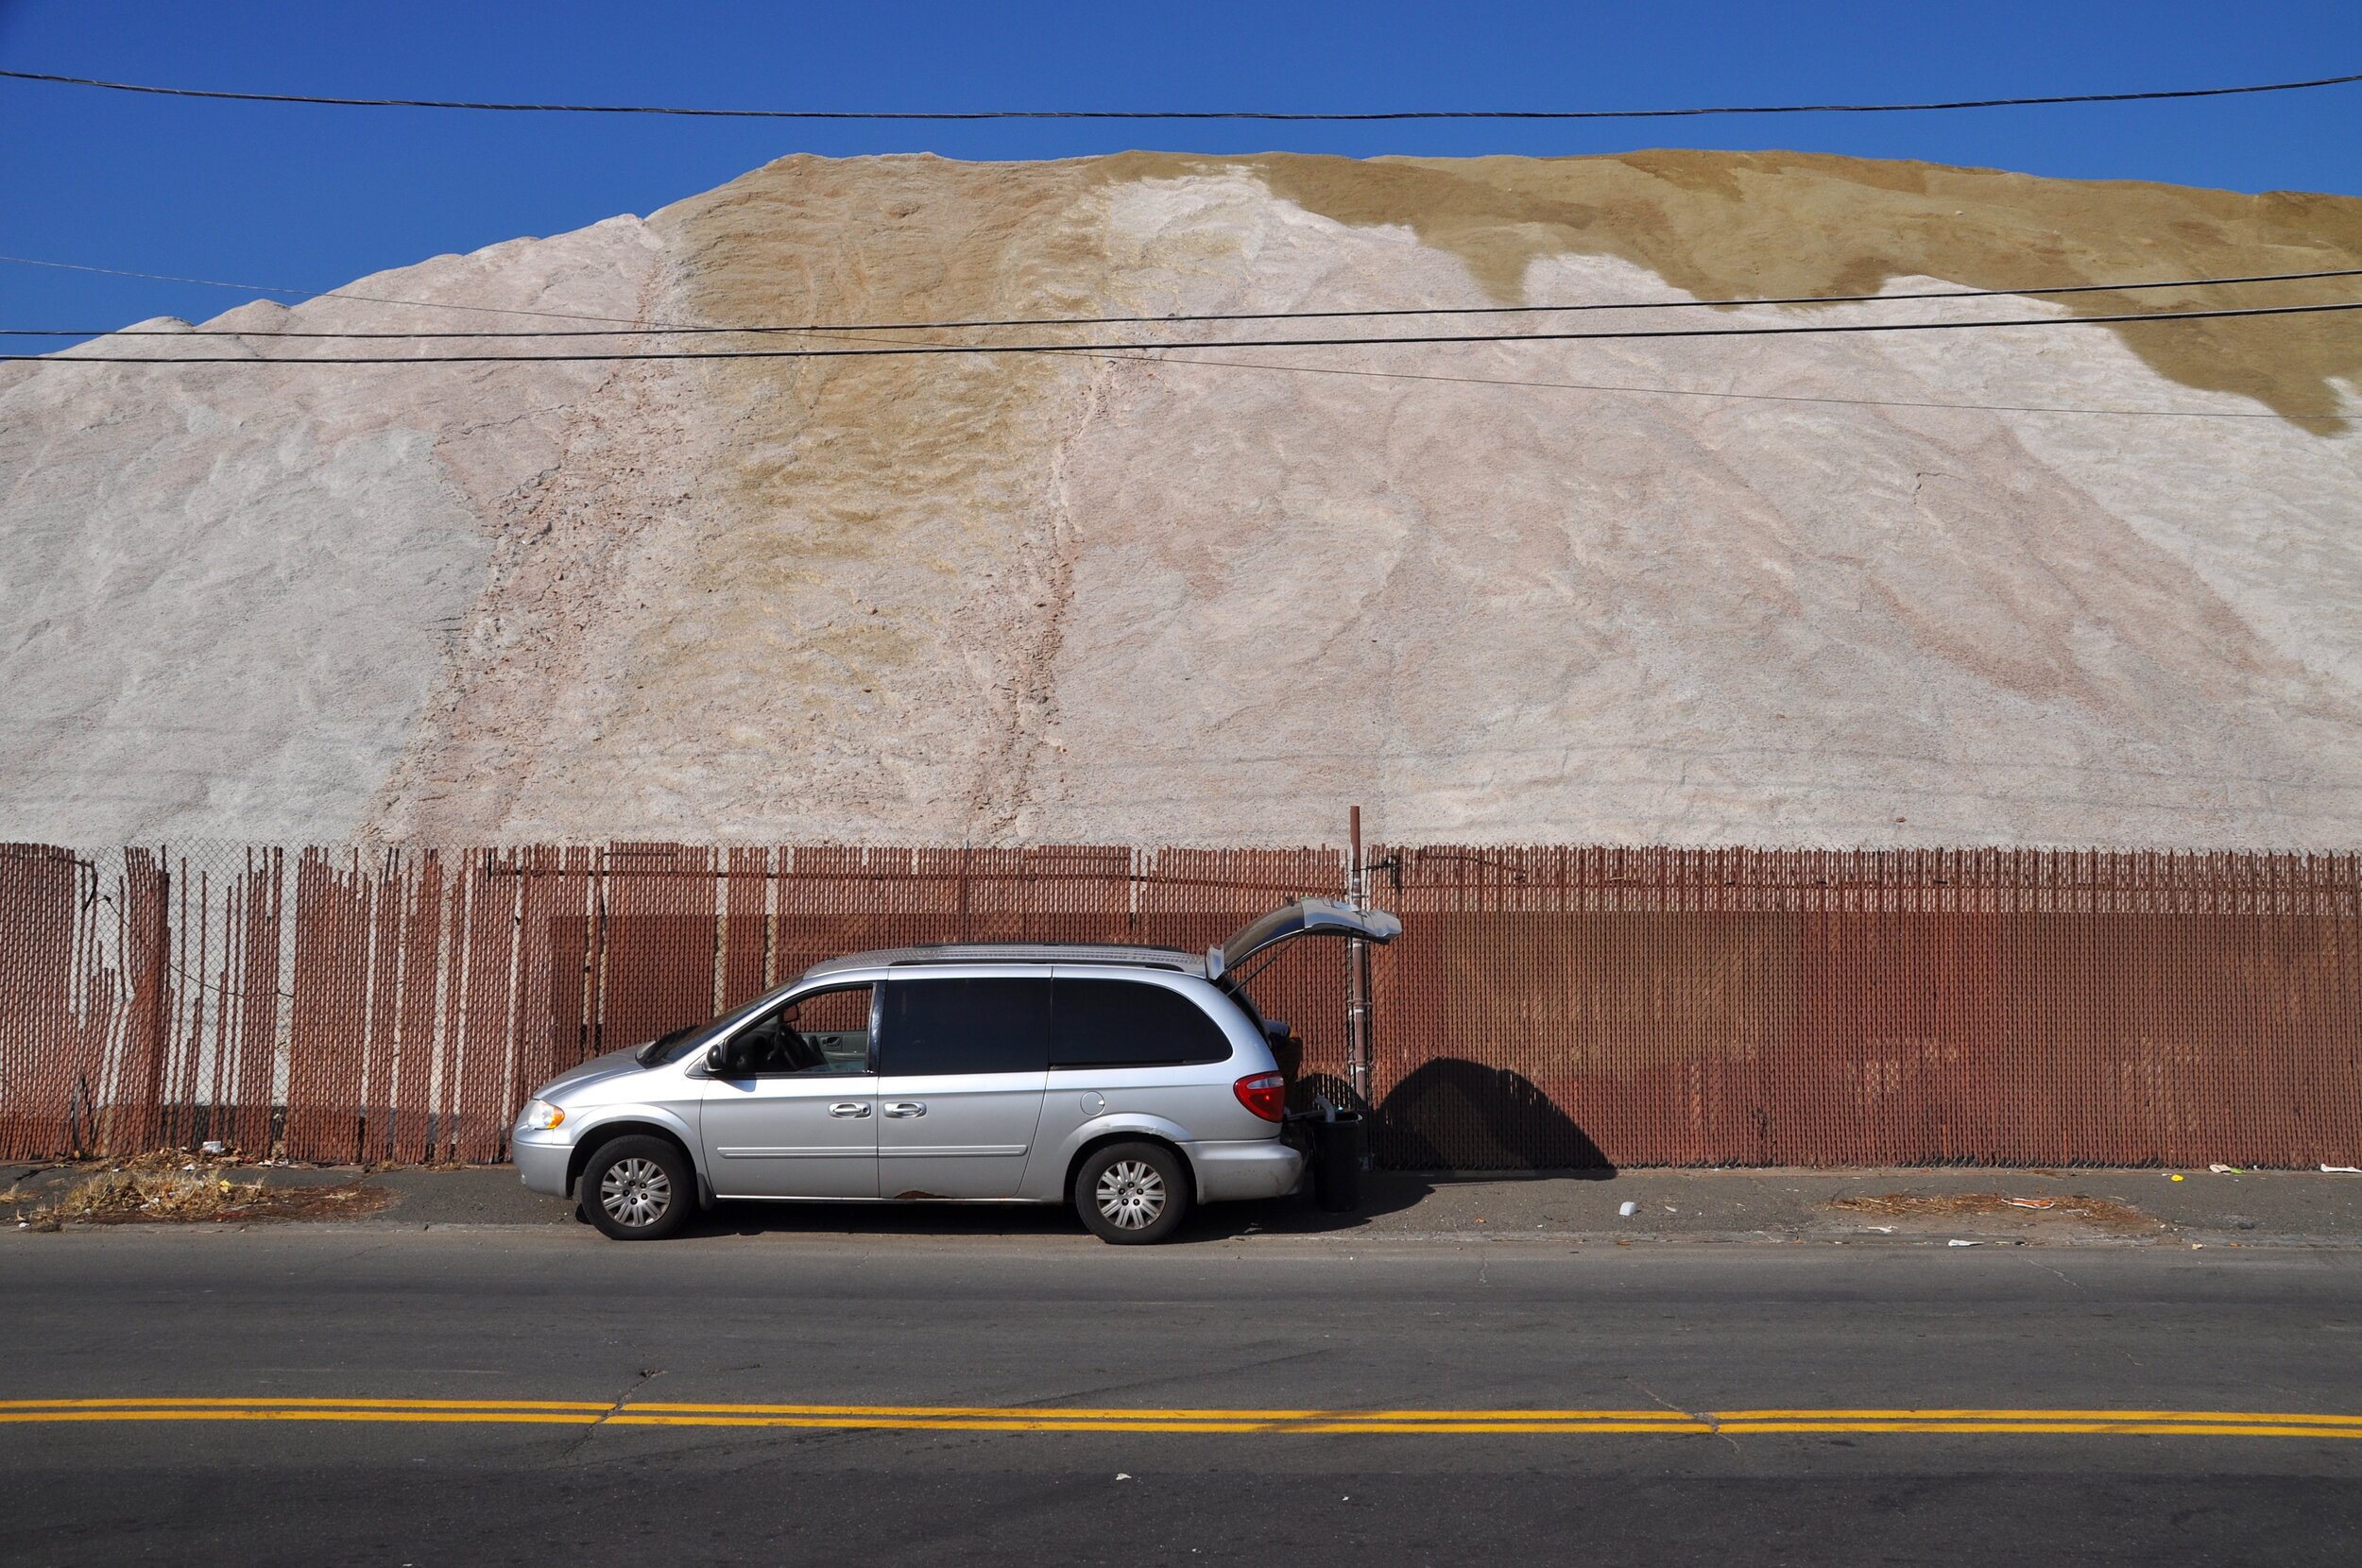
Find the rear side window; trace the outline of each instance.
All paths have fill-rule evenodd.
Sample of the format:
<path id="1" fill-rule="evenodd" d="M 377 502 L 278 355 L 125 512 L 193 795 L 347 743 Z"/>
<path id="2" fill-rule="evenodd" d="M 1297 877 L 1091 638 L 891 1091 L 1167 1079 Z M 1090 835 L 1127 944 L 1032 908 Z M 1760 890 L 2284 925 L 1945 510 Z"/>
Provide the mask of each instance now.
<path id="1" fill-rule="evenodd" d="M 888 1076 L 919 1076 L 962 1073 L 1040 1072 L 1047 1064 L 1052 986 L 1049 979 L 896 979 L 886 982 L 880 1052 L 880 1072 Z"/>
<path id="2" fill-rule="evenodd" d="M 1222 1062 L 1232 1056 L 1232 1046 L 1222 1029 L 1207 1013 L 1183 994 L 1156 985 L 1121 980 L 1057 980 L 1052 1018 L 1050 1064 L 1053 1067 L 1102 1067 L 1173 1065 Z"/>

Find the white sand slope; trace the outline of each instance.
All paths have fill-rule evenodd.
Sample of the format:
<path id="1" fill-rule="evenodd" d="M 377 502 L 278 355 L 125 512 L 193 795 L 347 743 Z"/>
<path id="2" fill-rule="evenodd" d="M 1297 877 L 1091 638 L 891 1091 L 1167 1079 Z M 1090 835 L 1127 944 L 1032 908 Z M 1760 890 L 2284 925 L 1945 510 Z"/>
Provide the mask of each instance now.
<path id="1" fill-rule="evenodd" d="M 162 838 L 1251 843 L 1333 839 L 1351 801 L 1393 840 L 2353 846 L 2362 831 L 2362 447 L 2351 427 L 2362 328 L 2316 316 L 2246 325 L 1636 342 L 470 368 L 20 367 L 0 382 L 0 837 L 90 844 Z M 1867 292 L 2362 265 L 2362 202 L 2052 182 L 1970 171 L 1746 155 L 1368 164 L 1134 157 L 1037 166 L 791 159 L 659 213 L 372 277 L 349 292 L 477 311 L 324 300 L 221 317 L 237 328 L 533 325 L 532 310 L 646 323 L 808 322 L 1663 300 L 1765 292 Z M 1932 306 L 1669 312 L 1684 326 L 1878 319 Z M 2111 295 L 1941 306 L 1994 319 L 2199 301 Z M 1231 323 L 1201 337 L 1329 335 L 1300 323 Z M 1655 324 L 1669 315 L 1604 313 L 1478 323 Z M 1176 344 L 1182 331 L 1130 327 L 1098 337 Z M 2314 284 L 2244 298 L 2353 298 Z"/>

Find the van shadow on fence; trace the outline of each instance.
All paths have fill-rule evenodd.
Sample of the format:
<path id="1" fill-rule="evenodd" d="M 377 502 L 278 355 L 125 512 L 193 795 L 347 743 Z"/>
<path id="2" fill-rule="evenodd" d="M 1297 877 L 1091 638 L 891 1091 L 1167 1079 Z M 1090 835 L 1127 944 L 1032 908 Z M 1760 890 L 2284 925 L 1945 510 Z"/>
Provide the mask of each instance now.
<path id="1" fill-rule="evenodd" d="M 1378 1169 L 1397 1172 L 1547 1170 L 1603 1181 L 1617 1169 L 1590 1135 L 1535 1084 L 1515 1071 L 1454 1056 L 1427 1061 L 1398 1082 L 1371 1113 L 1370 1150 Z M 1349 1082 L 1330 1071 L 1313 1070 L 1298 1077 L 1289 1101 L 1293 1111 L 1314 1111 L 1322 1099 L 1340 1109 L 1357 1102 Z"/>
<path id="2" fill-rule="evenodd" d="M 1617 1169 L 1596 1142 L 1538 1087 L 1515 1071 L 1448 1056 L 1429 1061 L 1402 1079 L 1384 1098 L 1378 1110 L 1372 1149 L 1379 1167 L 1399 1170 L 1458 1170 L 1551 1169 L 1600 1180 L 1614 1177 Z"/>

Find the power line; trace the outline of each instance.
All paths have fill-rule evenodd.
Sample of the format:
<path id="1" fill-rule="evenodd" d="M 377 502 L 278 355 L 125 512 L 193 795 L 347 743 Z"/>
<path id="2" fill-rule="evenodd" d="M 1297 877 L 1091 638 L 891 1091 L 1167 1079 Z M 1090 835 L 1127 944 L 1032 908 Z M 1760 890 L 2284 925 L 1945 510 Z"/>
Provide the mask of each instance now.
<path id="1" fill-rule="evenodd" d="M 508 112 L 645 115 L 770 120 L 959 122 L 1010 120 L 1364 122 L 1482 120 L 1559 121 L 1656 119 L 1744 114 L 1875 113 L 2189 99 L 2307 90 L 2362 81 L 2362 73 L 2300 80 L 2206 88 L 1987 98 L 1906 103 L 1828 103 L 1635 110 L 1415 110 L 1344 112 L 1246 111 L 1000 110 L 959 111 L 727 109 L 639 105 L 506 102 L 399 97 L 378 98 L 191 89 L 35 72 L 0 71 L 0 77 L 140 94 L 240 102 Z"/>
<path id="2" fill-rule="evenodd" d="M 0 263 L 145 281 L 159 281 L 225 289 L 258 295 L 292 295 L 305 299 L 331 298 L 390 305 L 636 325 L 628 318 L 514 307 L 486 306 L 445 301 L 408 299 L 358 294 L 335 289 L 322 291 L 288 286 L 267 285 L 128 270 L 89 264 L 0 254 Z"/>
<path id="3" fill-rule="evenodd" d="M 285 286 L 263 285 L 113 268 L 96 265 L 5 255 L 0 255 L 0 262 L 18 264 L 148 281 L 159 281 L 207 286 L 265 294 L 309 294 L 313 291 Z"/>
<path id="4" fill-rule="evenodd" d="M 1925 290 L 1894 293 L 1446 307 L 1406 307 L 922 321 L 678 327 L 632 325 L 603 329 L 494 331 L 392 331 L 187 328 L 64 329 L 0 329 L 0 337 L 261 337 L 309 340 L 488 340 L 967 330 L 1031 327 L 1189 324 L 1238 321 L 1389 318 L 1428 315 L 1481 316 L 1614 311 L 1809 305 L 2118 293 L 2362 277 L 2362 267 L 2303 272 L 2016 288 Z"/>
<path id="5" fill-rule="evenodd" d="M 1920 400 L 1867 399 L 1574 383 L 1177 357 L 1163 349 L 1101 352 L 1090 356 L 1111 363 L 1146 363 L 1493 386 L 1860 407 L 1890 407 L 2089 416 L 2255 420 L 2278 420 L 2283 413 L 1960 402 Z M 356 295 L 138 272 L 77 264 L 0 255 L 0 262 L 202 285 L 256 293 L 282 293 L 440 309 L 483 310 L 585 320 L 622 320 L 576 313 L 521 310 Z M 1664 302 L 1670 304 L 1767 304 L 1833 302 L 1904 298 L 1908 295 Z M 2253 278 L 2193 280 L 2142 284 L 2088 285 L 2099 289 L 2156 288 L 2268 280 L 2261 274 Z M 2270 281 L 2342 276 L 2342 272 L 2269 275 Z M 2301 418 L 2344 418 L 2343 411 L 2299 412 Z M 2062 290 L 1968 291 L 1974 294 L 2051 294 Z M 1109 322 L 1203 319 L 1177 317 L 1099 318 Z M 1617 307 L 1498 307 L 1500 311 Z M 823 332 L 838 329 L 817 326 L 802 329 L 759 329 Z M 991 325 L 1002 323 L 941 323 L 929 325 Z M 1008 324 L 1051 324 L 1045 320 Z"/>
<path id="6" fill-rule="evenodd" d="M 743 349 L 685 350 L 662 349 L 543 354 L 480 354 L 291 357 L 205 355 L 0 354 L 0 361 L 57 366 L 120 364 L 163 365 L 310 366 L 542 364 L 667 361 L 785 360 L 963 354 L 1089 354 L 1112 349 L 1179 349 L 1366 348 L 1491 343 L 1613 341 L 2115 325 L 2279 316 L 2362 311 L 2362 300 L 2310 304 L 2103 315 L 1920 322 L 1835 323 L 1703 329 L 1657 329 L 1367 337 L 1240 339 L 1178 344 L 1078 343 L 974 344 L 903 344 L 853 348 Z"/>

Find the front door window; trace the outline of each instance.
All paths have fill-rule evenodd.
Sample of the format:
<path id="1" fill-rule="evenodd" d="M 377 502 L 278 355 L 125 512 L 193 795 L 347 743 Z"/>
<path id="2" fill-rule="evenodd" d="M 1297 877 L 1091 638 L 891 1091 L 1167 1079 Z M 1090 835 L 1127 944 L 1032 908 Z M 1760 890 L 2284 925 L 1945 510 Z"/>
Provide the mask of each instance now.
<path id="1" fill-rule="evenodd" d="M 733 1075 L 776 1076 L 808 1073 L 864 1073 L 870 1070 L 870 1025 L 872 986 L 864 985 L 813 993 L 796 998 L 741 1031 L 729 1044 L 729 1063 Z"/>

